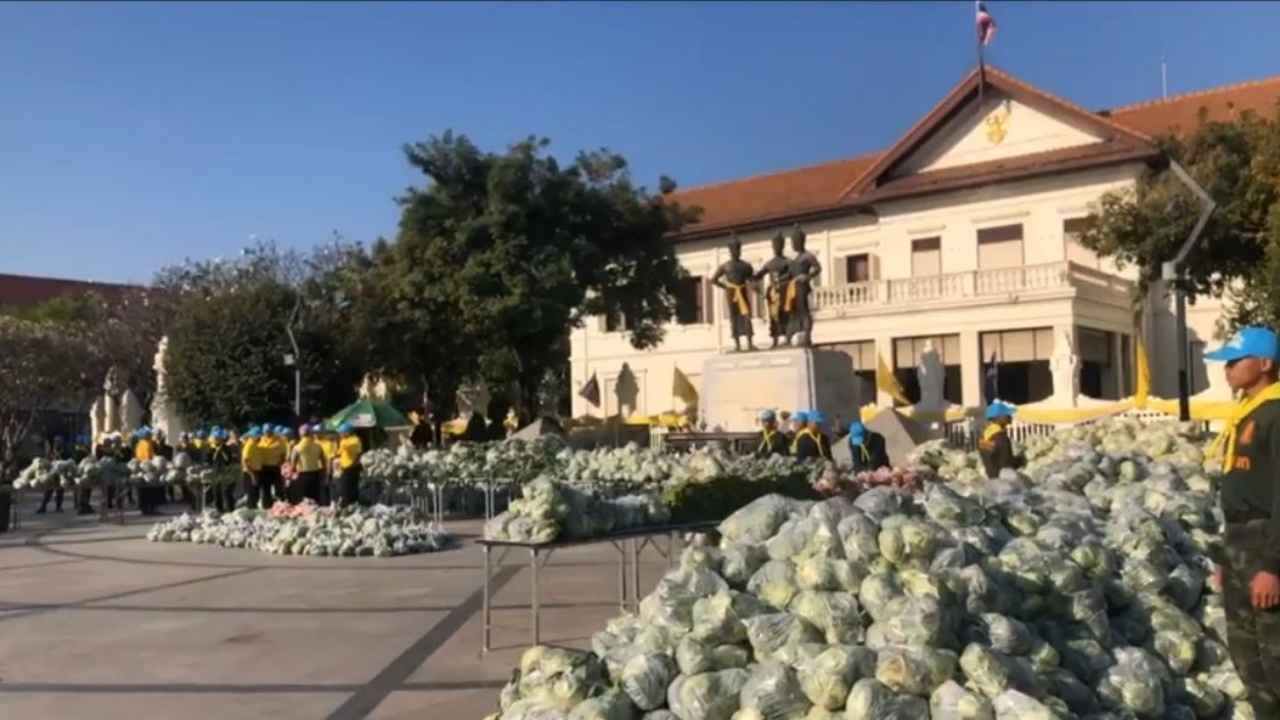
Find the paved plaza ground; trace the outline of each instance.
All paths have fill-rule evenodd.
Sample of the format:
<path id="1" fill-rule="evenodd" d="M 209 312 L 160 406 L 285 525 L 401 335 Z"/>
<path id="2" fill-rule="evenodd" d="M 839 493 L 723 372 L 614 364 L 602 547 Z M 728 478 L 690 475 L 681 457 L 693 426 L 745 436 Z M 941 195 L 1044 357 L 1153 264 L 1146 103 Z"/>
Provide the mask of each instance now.
<path id="1" fill-rule="evenodd" d="M 142 538 L 151 523 L 131 513 L 123 527 L 61 513 L 33 517 L 27 507 L 21 529 L 0 536 L 0 720 L 363 720 L 473 720 L 495 711 L 499 691 L 529 641 L 530 572 L 527 552 L 495 553 L 493 651 L 481 654 L 482 551 L 470 542 L 482 529 L 478 520 L 448 523 L 463 538 L 458 548 L 434 554 L 385 559 L 275 557 L 254 552 L 180 543 L 151 543 Z M 541 571 L 542 641 L 576 647 L 588 647 L 590 636 L 618 613 L 617 553 L 607 544 L 560 551 Z M 641 588 L 647 594 L 665 568 L 665 561 L 651 549 L 643 561 Z"/>

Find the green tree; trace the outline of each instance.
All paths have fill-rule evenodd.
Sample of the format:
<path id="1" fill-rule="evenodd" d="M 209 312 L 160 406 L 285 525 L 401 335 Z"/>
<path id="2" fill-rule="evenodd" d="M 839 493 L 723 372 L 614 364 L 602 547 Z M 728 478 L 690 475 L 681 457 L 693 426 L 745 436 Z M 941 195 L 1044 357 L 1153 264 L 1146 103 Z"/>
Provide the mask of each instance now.
<path id="1" fill-rule="evenodd" d="M 410 189 L 404 197 L 397 241 L 376 246 L 371 258 L 378 278 L 383 330 L 407 341 L 394 358 L 384 358 L 382 366 L 411 376 L 432 377 L 431 390 L 452 394 L 463 381 L 484 380 L 495 393 L 513 387 L 521 416 L 528 420 L 540 410 L 539 390 L 568 360 L 568 333 L 591 315 L 626 316 L 635 348 L 649 348 L 661 342 L 664 324 L 671 319 L 681 272 L 668 236 L 693 219 L 696 209 L 682 208 L 668 199 L 676 184 L 662 177 L 657 196 L 634 184 L 624 159 L 605 150 L 579 154 L 572 163 L 562 164 L 547 153 L 548 140 L 532 138 L 514 144 L 502 153 L 483 152 L 464 136 L 448 133 L 403 148 L 410 164 L 426 178 L 425 186 Z"/>
<path id="2" fill-rule="evenodd" d="M 302 370 L 304 414 L 333 412 L 353 400 L 363 373 L 365 351 L 361 337 L 344 323 L 345 300 L 338 290 L 347 259 L 359 251 L 335 241 L 308 254 L 281 250 L 268 243 L 251 248 L 234 261 L 204 261 L 164 270 L 156 284 L 174 299 L 174 319 L 168 330 L 168 393 L 191 422 L 237 424 L 260 421 L 281 422 L 293 419 L 294 373 L 284 358 L 294 353 L 286 330 L 296 310 L 294 333 L 300 350 L 297 360 Z"/>
<path id="3" fill-rule="evenodd" d="M 1235 322 L 1275 319 L 1280 297 L 1280 217 L 1276 208 L 1280 181 L 1280 115 L 1263 117 L 1247 112 L 1232 122 L 1203 122 L 1190 136 L 1158 138 L 1157 143 L 1194 178 L 1217 203 L 1217 208 L 1183 266 L 1186 273 L 1185 288 L 1192 296 L 1232 297 Z M 1174 258 L 1198 220 L 1199 204 L 1169 170 L 1158 170 L 1145 176 L 1131 189 L 1105 194 L 1098 203 L 1089 228 L 1083 233 L 1080 243 L 1102 255 L 1113 258 L 1119 266 L 1137 268 L 1142 296 L 1160 278 L 1162 264 Z"/>

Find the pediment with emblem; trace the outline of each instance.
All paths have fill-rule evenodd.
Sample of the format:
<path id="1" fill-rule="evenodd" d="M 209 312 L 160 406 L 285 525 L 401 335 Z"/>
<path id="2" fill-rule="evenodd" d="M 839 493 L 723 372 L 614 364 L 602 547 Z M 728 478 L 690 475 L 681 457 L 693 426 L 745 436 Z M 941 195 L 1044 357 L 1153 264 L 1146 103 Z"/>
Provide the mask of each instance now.
<path id="1" fill-rule="evenodd" d="M 1146 156 L 1157 151 L 1148 138 L 1015 79 L 993 68 L 972 72 L 948 96 L 846 189 L 841 199 L 883 196 L 890 186 L 922 186 L 935 176 L 951 181 L 972 172 L 988 176 L 999 169 L 1039 163 L 1044 166 L 1093 159 L 1106 162 L 1121 156 Z"/>

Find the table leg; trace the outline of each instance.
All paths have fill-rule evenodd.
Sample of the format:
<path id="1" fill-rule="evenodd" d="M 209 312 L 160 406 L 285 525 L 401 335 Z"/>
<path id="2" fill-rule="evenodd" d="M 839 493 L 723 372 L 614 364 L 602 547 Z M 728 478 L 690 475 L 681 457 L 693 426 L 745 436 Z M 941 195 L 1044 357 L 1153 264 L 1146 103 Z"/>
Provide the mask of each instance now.
<path id="1" fill-rule="evenodd" d="M 491 548 L 486 545 L 483 549 L 484 558 L 483 567 L 484 572 L 482 602 L 482 652 L 488 652 L 490 648 L 491 628 L 490 574 L 491 570 Z"/>
<path id="2" fill-rule="evenodd" d="M 626 541 L 624 540 L 620 549 L 615 542 L 615 547 L 619 552 L 619 578 L 618 576 L 619 587 L 620 608 L 625 614 L 629 609 L 629 598 L 627 588 L 627 575 L 626 568 L 627 564 Z"/>
<path id="3" fill-rule="evenodd" d="M 639 611 L 640 595 L 640 557 L 642 549 L 639 538 L 633 538 L 631 542 L 632 548 L 632 594 L 633 606 L 637 612 Z"/>
<path id="4" fill-rule="evenodd" d="M 530 549 L 531 557 L 532 576 L 531 580 L 532 596 L 531 600 L 532 640 L 532 646 L 537 647 L 540 643 L 539 610 L 539 553 L 537 549 Z"/>

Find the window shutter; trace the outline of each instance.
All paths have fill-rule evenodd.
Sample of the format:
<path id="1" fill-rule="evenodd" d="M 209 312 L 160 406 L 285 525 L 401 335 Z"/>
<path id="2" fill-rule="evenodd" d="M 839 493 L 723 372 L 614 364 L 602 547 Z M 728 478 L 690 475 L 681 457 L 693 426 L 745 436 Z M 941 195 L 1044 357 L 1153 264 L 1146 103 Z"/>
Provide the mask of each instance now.
<path id="1" fill-rule="evenodd" d="M 700 323 L 709 324 L 714 322 L 715 293 L 716 287 L 706 277 L 701 280 L 702 285 L 701 302 L 698 319 Z"/>
<path id="2" fill-rule="evenodd" d="M 841 286 L 849 283 L 848 267 L 851 260 L 850 256 L 841 256 L 836 258 L 832 268 L 832 284 L 835 286 Z"/>
<path id="3" fill-rule="evenodd" d="M 876 281 L 880 279 L 880 257 L 876 254 L 873 253 L 868 255 L 868 277 L 869 281 Z"/>

